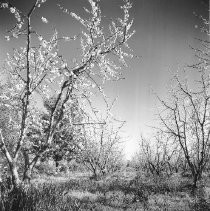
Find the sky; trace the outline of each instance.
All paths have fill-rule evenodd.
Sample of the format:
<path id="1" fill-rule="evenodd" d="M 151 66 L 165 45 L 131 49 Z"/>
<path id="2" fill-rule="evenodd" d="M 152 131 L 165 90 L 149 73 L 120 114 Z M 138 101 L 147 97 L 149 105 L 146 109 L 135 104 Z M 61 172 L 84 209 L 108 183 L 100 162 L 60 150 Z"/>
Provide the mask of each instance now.
<path id="1" fill-rule="evenodd" d="M 170 84 L 170 79 L 176 71 L 182 69 L 187 65 L 195 63 L 194 53 L 190 47 L 198 46 L 195 38 L 203 36 L 199 30 L 200 21 L 193 12 L 206 16 L 208 8 L 202 4 L 202 0 L 133 0 L 133 7 L 130 12 L 131 18 L 134 18 L 133 28 L 136 32 L 129 42 L 130 46 L 133 50 L 135 57 L 127 62 L 129 67 L 123 70 L 125 79 L 114 83 L 110 81 L 105 88 L 107 96 L 111 99 L 119 97 L 112 112 L 118 119 L 125 120 L 126 124 L 123 130 L 123 136 L 125 140 L 125 154 L 128 159 L 134 154 L 138 147 L 138 141 L 141 134 L 146 136 L 152 133 L 151 127 L 155 124 L 157 109 L 156 99 L 151 89 L 158 93 L 161 96 L 166 96 L 167 88 Z M 78 22 L 71 17 L 61 12 L 56 5 L 59 3 L 71 11 L 75 12 L 80 15 L 84 15 L 83 7 L 88 7 L 88 0 L 48 0 L 37 12 L 32 20 L 36 29 L 47 36 L 52 34 L 52 29 L 56 28 L 61 36 L 72 36 L 79 33 L 83 27 Z M 14 18 L 6 11 L 0 10 L 0 64 L 2 64 L 7 52 L 10 52 L 13 47 L 17 47 L 25 43 L 21 40 L 14 40 L 7 42 L 4 38 L 6 30 L 10 28 L 14 22 Z M 101 0 L 101 5 L 102 13 L 107 17 L 116 17 L 122 15 L 119 6 L 123 5 L 123 0 Z M 28 11 L 35 0 L 10 0 L 17 8 L 23 11 Z M 71 60 L 74 56 L 77 45 L 72 43 L 62 48 L 67 60 Z M 41 18 L 42 16 L 48 19 L 49 25 L 42 23 Z M 96 103 L 100 109 L 101 101 L 96 99 Z M 208 0 L 204 0 L 208 5 Z"/>

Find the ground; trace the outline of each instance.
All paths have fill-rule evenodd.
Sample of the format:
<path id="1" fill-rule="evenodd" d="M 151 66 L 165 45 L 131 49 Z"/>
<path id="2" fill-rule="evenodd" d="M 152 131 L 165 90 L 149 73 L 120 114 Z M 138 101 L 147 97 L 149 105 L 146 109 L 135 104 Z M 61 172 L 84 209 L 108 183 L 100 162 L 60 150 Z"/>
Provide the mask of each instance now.
<path id="1" fill-rule="evenodd" d="M 89 173 L 74 172 L 64 176 L 65 175 L 60 174 L 48 176 L 44 175 L 37 177 L 32 180 L 32 186 L 26 187 L 17 201 L 18 196 L 12 198 L 14 206 L 7 210 L 15 210 L 19 205 L 19 210 L 48 210 L 52 211 L 57 210 L 94 210 L 98 211 L 133 210 L 152 210 L 157 211 L 168 210 L 172 211 L 185 210 L 200 210 L 204 211 L 210 210 L 210 179 L 207 174 L 202 182 L 199 183 L 199 188 L 193 193 L 190 178 L 184 178 L 179 174 L 175 174 L 169 178 L 165 177 L 158 177 L 145 175 L 143 172 L 138 172 L 131 168 L 127 168 L 122 171 L 116 172 L 98 180 L 91 180 Z M 7 200 L 6 196 L 4 200 L 6 205 Z M 11 204 L 11 195 L 10 197 L 10 206 Z"/>

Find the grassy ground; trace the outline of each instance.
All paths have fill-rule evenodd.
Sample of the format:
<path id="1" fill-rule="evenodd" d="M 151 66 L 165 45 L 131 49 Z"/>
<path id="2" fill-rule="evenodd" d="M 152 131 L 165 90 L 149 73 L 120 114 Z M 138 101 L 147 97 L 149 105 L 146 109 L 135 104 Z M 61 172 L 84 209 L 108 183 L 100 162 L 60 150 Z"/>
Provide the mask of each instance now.
<path id="1" fill-rule="evenodd" d="M 66 178 L 61 175 L 40 177 L 33 180 L 31 186 L 25 187 L 17 193 L 7 193 L 7 191 L 2 190 L 1 201 L 1 210 L 11 211 L 12 210 L 38 211 L 45 210 L 49 211 L 70 210 L 96 210 L 101 211 L 124 210 L 151 210 L 158 211 L 169 210 L 173 211 L 182 210 L 197 210 L 204 211 L 210 210 L 210 182 L 206 176 L 205 180 L 205 184 L 201 182 L 198 189 L 195 193 L 192 194 L 190 180 L 179 175 L 174 175 L 170 178 L 166 178 L 150 177 L 146 176 L 142 173 L 138 173 L 128 168 L 127 170 L 113 174 L 97 181 L 91 180 L 89 179 L 89 175 L 80 173 L 69 174 Z"/>

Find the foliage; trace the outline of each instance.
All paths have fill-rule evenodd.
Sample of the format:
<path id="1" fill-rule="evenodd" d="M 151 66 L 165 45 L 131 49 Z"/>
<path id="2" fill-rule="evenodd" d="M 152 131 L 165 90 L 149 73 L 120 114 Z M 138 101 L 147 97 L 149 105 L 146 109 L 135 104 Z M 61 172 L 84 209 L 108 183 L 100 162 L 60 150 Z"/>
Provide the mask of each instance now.
<path id="1" fill-rule="evenodd" d="M 55 119 L 60 122 L 56 126 L 55 132 L 53 136 L 52 141 L 45 154 L 43 155 L 41 160 L 43 161 L 51 157 L 53 158 L 56 163 L 56 166 L 58 166 L 58 162 L 64 159 L 69 161 L 72 159 L 74 159 L 79 152 L 82 144 L 82 137 L 81 126 L 75 126 L 72 122 L 80 123 L 83 120 L 78 103 L 72 99 L 70 106 L 69 104 L 69 109 L 65 114 L 59 115 L 59 111 L 55 115 Z M 44 106 L 45 110 L 41 115 L 42 125 L 41 129 L 42 133 L 40 133 L 40 129 L 37 129 L 34 125 L 30 127 L 29 132 L 27 135 L 30 140 L 32 144 L 27 150 L 27 154 L 32 156 L 35 155 L 45 147 L 46 147 L 44 140 L 45 140 L 48 133 L 49 126 L 50 122 L 50 115 L 52 111 L 55 100 L 56 99 L 52 98 L 44 102 Z"/>

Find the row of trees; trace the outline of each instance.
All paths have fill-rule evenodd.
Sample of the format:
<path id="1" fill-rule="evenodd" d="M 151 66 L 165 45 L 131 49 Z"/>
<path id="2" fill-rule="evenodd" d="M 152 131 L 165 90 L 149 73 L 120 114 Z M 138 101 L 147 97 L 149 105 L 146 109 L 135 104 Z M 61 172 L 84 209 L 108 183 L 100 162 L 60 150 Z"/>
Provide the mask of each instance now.
<path id="1" fill-rule="evenodd" d="M 1 110 L 0 135 L 0 148 L 3 156 L 7 162 L 12 178 L 13 187 L 18 187 L 21 182 L 29 179 L 34 167 L 40 159 L 52 155 L 57 162 L 64 155 L 69 154 L 73 157 L 73 153 L 82 149 L 81 142 L 86 144 L 88 156 L 88 148 L 92 146 L 92 134 L 87 133 L 94 133 L 94 127 L 84 130 L 84 125 L 88 124 L 93 125 L 101 124 L 94 116 L 95 112 L 91 102 L 91 91 L 96 87 L 105 98 L 102 87 L 105 80 L 118 80 L 121 76 L 121 67 L 126 65 L 125 58 L 130 57 L 129 50 L 128 41 L 132 36 L 135 31 L 130 31 L 133 22 L 129 16 L 129 11 L 132 6 L 130 2 L 126 0 L 124 6 L 121 7 L 124 16 L 113 21 L 106 27 L 104 23 L 99 1 L 89 0 L 90 9 L 85 9 L 88 17 L 84 19 L 76 14 L 65 9 L 59 5 L 60 9 L 69 14 L 79 22 L 84 27 L 79 36 L 69 37 L 59 37 L 56 30 L 48 41 L 44 35 L 40 35 L 33 26 L 33 22 L 32 18 L 42 5 L 46 3 L 46 0 L 36 0 L 27 13 L 22 12 L 14 5 L 8 2 L 1 3 L 1 8 L 9 10 L 16 20 L 14 27 L 10 30 L 6 40 L 20 37 L 25 40 L 26 45 L 14 50 L 13 54 L 9 55 L 5 65 L 0 72 L 6 79 L 2 80 L 0 91 L 0 106 Z M 80 41 L 80 56 L 74 59 L 73 64 L 69 64 L 64 55 L 61 55 L 59 49 L 59 43 L 73 40 L 77 37 Z M 105 131 L 105 125 L 101 129 L 101 143 L 96 147 L 98 151 L 97 153 L 106 155 L 108 149 L 113 146 L 112 139 Z M 41 96 L 45 105 L 45 109 L 41 109 L 36 106 L 34 102 L 37 95 Z M 92 165 L 90 160 L 96 160 L 100 158 L 92 158 L 84 161 Z M 49 21 L 44 17 L 39 17 L 45 24 Z M 23 175 L 20 175 L 20 167 L 24 168 Z M 108 136 L 106 145 L 104 136 Z M 92 115 L 87 113 L 92 109 Z M 117 140 L 117 133 L 113 140 Z M 90 108 L 86 108 L 88 104 Z M 105 146 L 108 147 L 105 151 Z M 105 168 L 104 165 L 101 170 Z"/>
<path id="2" fill-rule="evenodd" d="M 157 98 L 161 107 L 158 113 L 159 127 L 155 128 L 157 132 L 153 139 L 149 140 L 142 137 L 140 144 L 141 149 L 139 154 L 141 166 L 151 173 L 156 175 L 165 174 L 170 175 L 175 172 L 190 172 L 193 179 L 193 184 L 196 188 L 197 183 L 209 166 L 210 158 L 210 81 L 209 68 L 210 64 L 209 43 L 209 22 L 201 16 L 204 25 L 202 29 L 208 39 L 197 39 L 201 46 L 198 50 L 193 48 L 195 55 L 199 62 L 189 66 L 182 72 L 180 72 L 180 76 L 175 75 L 172 82 L 173 85 L 169 91 L 169 100 L 162 99 L 158 95 Z"/>

